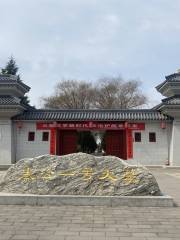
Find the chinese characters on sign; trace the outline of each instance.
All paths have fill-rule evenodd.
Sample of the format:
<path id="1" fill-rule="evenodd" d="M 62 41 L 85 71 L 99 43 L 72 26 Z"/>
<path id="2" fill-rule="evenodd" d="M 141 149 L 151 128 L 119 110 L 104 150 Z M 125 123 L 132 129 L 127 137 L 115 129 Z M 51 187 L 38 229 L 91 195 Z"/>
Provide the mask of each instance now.
<path id="1" fill-rule="evenodd" d="M 137 174 L 134 169 L 131 169 L 131 170 L 127 168 L 124 174 L 123 175 L 123 179 L 125 183 L 130 184 L 135 184 L 139 182 L 137 178 Z"/>
<path id="2" fill-rule="evenodd" d="M 85 168 L 78 172 L 74 170 L 70 170 L 62 171 L 56 173 L 50 168 L 47 169 L 40 173 L 39 175 L 35 174 L 32 173 L 32 169 L 30 167 L 26 166 L 22 175 L 19 179 L 19 180 L 23 180 L 25 182 L 29 182 L 35 180 L 43 180 L 47 181 L 49 180 L 53 180 L 54 177 L 60 176 L 65 177 L 70 176 L 68 177 L 77 176 L 82 176 L 82 179 L 86 181 L 91 180 L 93 176 L 94 173 L 92 168 Z M 112 173 L 109 169 L 105 169 L 99 174 L 98 179 L 101 180 L 106 180 L 111 182 L 114 183 L 118 180 L 122 180 L 124 183 L 129 184 L 134 184 L 138 183 L 137 174 L 135 170 L 133 169 L 129 169 L 127 168 L 121 178 L 119 178 Z"/>
<path id="3" fill-rule="evenodd" d="M 24 170 L 24 172 L 20 179 L 21 180 L 25 181 L 23 182 L 34 180 L 36 179 L 33 175 L 31 170 L 27 165 Z"/>
<path id="4" fill-rule="evenodd" d="M 90 129 L 115 130 L 120 130 L 128 128 L 128 129 L 135 130 L 144 130 L 145 126 L 144 123 L 136 123 L 118 122 L 90 122 L 85 122 L 81 121 L 83 122 L 68 122 L 70 123 L 64 122 L 56 122 L 42 123 L 44 122 L 37 123 L 37 128 L 38 130 L 49 129 L 57 129 L 55 128 L 62 129 Z"/>
<path id="5" fill-rule="evenodd" d="M 99 177 L 99 180 L 103 180 L 107 179 L 112 181 L 113 182 L 114 182 L 118 179 L 113 175 L 112 175 L 110 171 L 107 169 L 105 170 L 104 170 L 101 177 Z"/>

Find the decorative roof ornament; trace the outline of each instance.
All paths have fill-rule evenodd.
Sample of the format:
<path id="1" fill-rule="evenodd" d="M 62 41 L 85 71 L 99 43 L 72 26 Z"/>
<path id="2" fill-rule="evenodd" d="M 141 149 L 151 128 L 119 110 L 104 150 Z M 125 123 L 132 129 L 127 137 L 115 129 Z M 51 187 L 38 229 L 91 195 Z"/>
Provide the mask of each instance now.
<path id="1" fill-rule="evenodd" d="M 168 97 L 172 97 L 176 95 L 180 95 L 180 68 L 176 73 L 169 75 L 165 77 L 166 79 L 165 81 L 160 84 L 156 87 L 157 91 L 161 93 L 163 96 Z"/>
<path id="2" fill-rule="evenodd" d="M 163 102 L 154 109 L 159 110 L 164 114 L 168 115 L 174 118 L 180 118 L 180 70 L 179 68 L 176 72 L 176 73 L 166 76 L 166 80 L 160 84 L 156 87 L 157 91 L 161 93 L 162 95 L 166 97 L 166 98 L 161 101 Z"/>
<path id="3" fill-rule="evenodd" d="M 20 114 L 26 110 L 27 110 L 27 106 L 22 102 L 22 100 L 24 96 L 30 89 L 30 87 L 25 84 L 20 80 L 18 76 L 9 74 L 0 74 L 0 117 L 6 118 L 8 119 L 16 115 Z"/>
<path id="4" fill-rule="evenodd" d="M 30 88 L 30 87 L 25 84 L 20 80 L 18 76 L 7 74 L 0 74 L 0 96 L 3 95 L 7 95 L 19 97 L 23 97 L 25 94 L 25 93 L 29 92 Z"/>

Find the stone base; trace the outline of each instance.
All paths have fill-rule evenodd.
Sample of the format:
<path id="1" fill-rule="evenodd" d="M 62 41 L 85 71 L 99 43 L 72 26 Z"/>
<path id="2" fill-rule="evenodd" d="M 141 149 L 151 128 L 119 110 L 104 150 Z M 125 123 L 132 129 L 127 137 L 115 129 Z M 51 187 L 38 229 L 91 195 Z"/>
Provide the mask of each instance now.
<path id="1" fill-rule="evenodd" d="M 64 205 L 81 206 L 110 206 L 114 207 L 118 206 L 141 207 L 171 207 L 175 206 L 174 202 L 172 197 L 168 196 L 91 196 L 57 195 L 40 195 L 24 194 L 4 193 L 0 193 L 0 205 L 36 205 L 40 206 L 45 205 L 60 206 Z"/>

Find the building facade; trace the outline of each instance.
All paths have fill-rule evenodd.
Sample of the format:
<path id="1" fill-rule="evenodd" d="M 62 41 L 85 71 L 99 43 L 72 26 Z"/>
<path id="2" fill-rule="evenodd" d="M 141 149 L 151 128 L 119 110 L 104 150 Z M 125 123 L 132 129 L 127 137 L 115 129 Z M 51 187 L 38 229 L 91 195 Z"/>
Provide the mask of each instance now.
<path id="1" fill-rule="evenodd" d="M 180 73 L 176 73 L 166 77 L 165 81 L 155 88 L 165 97 L 159 105 L 151 109 L 115 110 L 54 110 L 36 109 L 30 106 L 23 101 L 23 96 L 31 89 L 15 76 L 9 75 L 0 75 L 0 165 L 9 165 L 16 162 L 22 158 L 38 156 L 44 154 L 51 154 L 62 155 L 82 151 L 96 153 L 95 149 L 99 144 L 94 148 L 90 144 L 89 136 L 93 137 L 97 144 L 99 138 L 102 146 L 100 152 L 105 155 L 114 155 L 126 160 L 131 164 L 156 165 L 180 165 L 180 149 L 179 145 L 180 139 Z"/>

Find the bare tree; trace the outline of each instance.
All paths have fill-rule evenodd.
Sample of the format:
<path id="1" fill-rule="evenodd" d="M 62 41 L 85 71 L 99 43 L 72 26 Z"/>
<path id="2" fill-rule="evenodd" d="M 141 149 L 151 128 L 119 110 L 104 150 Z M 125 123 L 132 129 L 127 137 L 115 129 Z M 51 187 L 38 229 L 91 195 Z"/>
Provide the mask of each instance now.
<path id="1" fill-rule="evenodd" d="M 140 107 L 145 104 L 147 103 L 147 98 L 143 95 L 139 89 L 140 85 L 140 81 L 134 80 L 125 81 L 120 77 L 115 77 L 113 78 L 104 78 L 99 80 L 98 83 L 98 87 L 96 88 L 96 92 L 95 107 L 99 109 L 127 109 Z"/>
<path id="2" fill-rule="evenodd" d="M 42 98 L 43 104 L 45 108 L 58 109 L 111 109 L 123 109 L 138 108 L 143 106 L 147 101 L 146 97 L 142 94 L 139 88 L 140 86 L 140 82 L 133 80 L 125 81 L 121 77 L 107 78 L 100 79 L 94 83 L 94 87 L 92 84 L 85 81 L 71 80 L 63 80 L 56 85 L 55 92 L 52 96 Z"/>
<path id="3" fill-rule="evenodd" d="M 57 84 L 55 92 L 52 96 L 43 98 L 42 99 L 44 103 L 44 107 L 46 108 L 59 109 L 88 109 L 90 108 L 92 104 L 92 100 L 94 92 L 91 83 L 88 83 L 84 81 L 70 80 L 64 80 Z"/>

